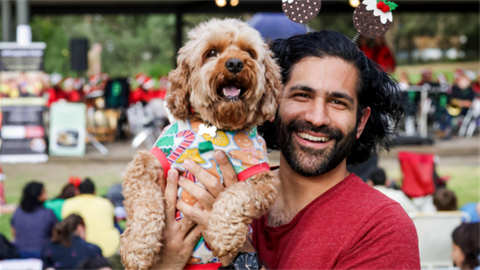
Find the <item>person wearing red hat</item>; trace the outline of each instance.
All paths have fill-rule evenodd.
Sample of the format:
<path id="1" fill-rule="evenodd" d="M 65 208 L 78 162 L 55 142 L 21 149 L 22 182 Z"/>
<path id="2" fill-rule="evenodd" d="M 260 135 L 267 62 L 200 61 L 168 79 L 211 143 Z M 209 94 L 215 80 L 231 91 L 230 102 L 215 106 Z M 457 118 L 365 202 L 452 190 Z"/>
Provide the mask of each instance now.
<path id="1" fill-rule="evenodd" d="M 66 199 L 68 199 L 80 194 L 78 187 L 82 180 L 78 177 L 73 177 L 72 175 L 69 179 L 69 183 L 65 185 L 62 189 L 61 193 L 55 198 L 54 199 L 45 201 L 44 206 L 45 208 L 50 209 L 52 210 L 59 221 L 61 221 L 62 220 L 61 213 L 63 205 Z"/>
<path id="2" fill-rule="evenodd" d="M 145 91 L 143 93 L 142 97 L 142 101 L 146 102 L 147 103 L 154 98 L 156 98 L 157 94 L 157 89 L 155 89 L 155 81 L 153 78 L 149 77 L 148 76 L 142 85 L 142 86 Z"/>
<path id="3" fill-rule="evenodd" d="M 134 89 L 136 90 L 131 91 L 129 95 L 129 105 L 134 104 L 143 100 L 144 91 L 145 91 L 142 86 L 145 81 L 147 78 L 147 76 L 143 74 L 139 74 L 136 76 L 135 83 L 139 86 Z"/>

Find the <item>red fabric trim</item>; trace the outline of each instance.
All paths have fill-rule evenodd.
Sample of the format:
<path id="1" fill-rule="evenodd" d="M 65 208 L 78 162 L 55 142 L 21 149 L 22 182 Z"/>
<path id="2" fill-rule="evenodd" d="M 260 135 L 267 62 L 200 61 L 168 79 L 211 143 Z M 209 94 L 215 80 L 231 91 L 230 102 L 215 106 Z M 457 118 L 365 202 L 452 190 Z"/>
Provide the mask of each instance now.
<path id="1" fill-rule="evenodd" d="M 260 164 L 259 164 L 249 168 L 237 174 L 238 179 L 240 182 L 244 181 L 254 175 L 263 172 L 270 171 L 270 165 L 269 167 L 268 163 L 265 162 Z"/>
<path id="2" fill-rule="evenodd" d="M 159 148 L 155 147 L 153 147 L 150 152 L 159 160 L 163 168 L 165 179 L 168 174 L 168 171 L 171 169 L 170 164 L 167 158 L 163 152 Z"/>
<path id="3" fill-rule="evenodd" d="M 204 264 L 190 265 L 186 265 L 184 269 L 185 270 L 216 270 L 223 265 L 220 263 L 211 263 L 209 264 Z"/>

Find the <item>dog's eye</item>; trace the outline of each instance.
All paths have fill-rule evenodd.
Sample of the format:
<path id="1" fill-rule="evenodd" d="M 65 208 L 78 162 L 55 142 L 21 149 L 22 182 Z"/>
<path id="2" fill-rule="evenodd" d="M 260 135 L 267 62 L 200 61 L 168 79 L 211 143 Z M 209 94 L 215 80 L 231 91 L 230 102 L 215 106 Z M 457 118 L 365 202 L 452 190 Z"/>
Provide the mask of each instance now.
<path id="1" fill-rule="evenodd" d="M 249 50 L 245 51 L 250 55 L 251 58 L 255 59 L 255 55 L 253 51 Z"/>
<path id="2" fill-rule="evenodd" d="M 216 50 L 211 50 L 207 55 L 207 57 L 214 57 L 218 55 L 218 51 Z"/>

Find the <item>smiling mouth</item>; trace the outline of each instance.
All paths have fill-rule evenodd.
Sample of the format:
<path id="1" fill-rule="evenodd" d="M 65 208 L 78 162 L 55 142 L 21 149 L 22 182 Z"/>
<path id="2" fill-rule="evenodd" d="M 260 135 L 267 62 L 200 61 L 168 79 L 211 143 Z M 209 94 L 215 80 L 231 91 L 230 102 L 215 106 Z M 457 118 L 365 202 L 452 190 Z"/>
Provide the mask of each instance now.
<path id="1" fill-rule="evenodd" d="M 230 85 L 222 85 L 217 91 L 220 96 L 222 96 L 227 99 L 230 100 L 235 101 L 233 100 L 238 100 L 243 92 L 245 92 L 245 88 L 240 86 L 237 86 L 232 84 Z"/>
<path id="2" fill-rule="evenodd" d="M 306 133 L 300 132 L 296 132 L 297 135 L 301 138 L 305 140 L 317 143 L 325 143 L 331 140 L 331 138 L 329 137 L 319 137 L 311 135 Z"/>

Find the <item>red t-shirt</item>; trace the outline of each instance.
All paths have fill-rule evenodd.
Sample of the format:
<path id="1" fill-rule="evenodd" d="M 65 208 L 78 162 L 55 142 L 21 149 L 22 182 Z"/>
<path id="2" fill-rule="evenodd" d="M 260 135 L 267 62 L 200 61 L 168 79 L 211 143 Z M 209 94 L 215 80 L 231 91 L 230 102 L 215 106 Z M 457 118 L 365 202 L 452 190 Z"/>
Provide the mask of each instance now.
<path id="1" fill-rule="evenodd" d="M 252 225 L 253 232 L 252 239 L 255 248 L 261 261 L 267 269 L 420 269 L 420 264 L 417 233 L 412 221 L 400 205 L 366 184 L 355 175 L 351 174 L 335 186 L 314 200 L 297 214 L 289 223 L 276 227 L 267 226 L 266 216 L 254 221 Z"/>

